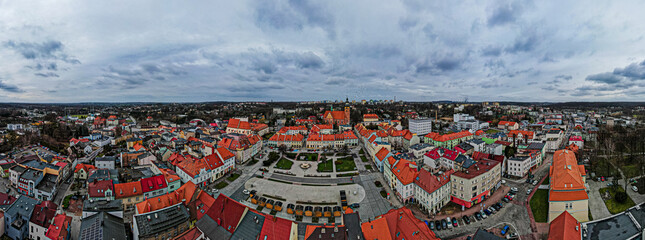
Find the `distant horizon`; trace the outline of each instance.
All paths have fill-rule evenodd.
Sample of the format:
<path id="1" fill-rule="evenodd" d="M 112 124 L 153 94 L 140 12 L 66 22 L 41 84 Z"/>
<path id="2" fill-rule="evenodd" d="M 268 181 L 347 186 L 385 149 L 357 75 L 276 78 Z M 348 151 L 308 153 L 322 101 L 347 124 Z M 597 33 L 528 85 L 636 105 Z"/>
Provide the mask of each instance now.
<path id="1" fill-rule="evenodd" d="M 581 4 L 577 1 L 545 1 L 487 0 L 473 4 L 468 2 L 398 1 L 304 1 L 280 0 L 268 2 L 255 0 L 223 1 L 160 2 L 143 0 L 123 3 L 73 1 L 69 3 L 14 1 L 3 2 L 0 14 L 0 102 L 35 103 L 126 102 L 208 102 L 218 98 L 233 101 L 299 101 L 303 99 L 343 99 L 347 96 L 376 99 L 398 98 L 421 102 L 443 99 L 452 101 L 496 99 L 500 102 L 628 102 L 645 100 L 645 39 L 641 27 L 645 21 L 645 2 L 596 2 Z"/>
<path id="2" fill-rule="evenodd" d="M 337 104 L 345 103 L 345 101 L 333 102 L 337 100 L 311 100 L 289 101 L 263 101 L 257 100 L 237 101 L 218 100 L 214 101 L 192 101 L 180 102 L 144 101 L 126 101 L 120 102 L 116 101 L 108 102 L 110 101 L 80 102 L 5 102 L 0 102 L 0 104 L 31 104 L 54 105 L 79 104 L 174 104 L 172 103 L 181 104 L 189 104 L 212 103 L 247 103 L 251 102 L 264 103 L 291 103 L 312 102 L 316 102 L 329 101 L 333 101 L 324 104 Z M 601 104 L 622 103 L 638 103 L 645 104 L 645 100 L 641 101 L 557 101 L 549 102 L 545 101 L 541 102 L 533 101 L 498 101 L 494 100 L 478 101 L 470 101 L 466 102 L 462 101 L 438 100 L 434 101 L 417 101 L 397 100 L 396 102 L 402 101 L 405 103 L 446 103 L 467 104 L 482 103 L 486 102 L 493 103 L 516 103 L 529 104 L 533 103 L 538 104 L 552 104 L 575 103 L 586 103 L 590 104 L 597 103 Z M 356 100 L 356 104 L 360 104 L 363 100 Z M 371 99 L 378 101 L 386 99 Z M 348 103 L 352 103 L 351 99 Z M 366 99 L 367 102 L 371 101 Z"/>

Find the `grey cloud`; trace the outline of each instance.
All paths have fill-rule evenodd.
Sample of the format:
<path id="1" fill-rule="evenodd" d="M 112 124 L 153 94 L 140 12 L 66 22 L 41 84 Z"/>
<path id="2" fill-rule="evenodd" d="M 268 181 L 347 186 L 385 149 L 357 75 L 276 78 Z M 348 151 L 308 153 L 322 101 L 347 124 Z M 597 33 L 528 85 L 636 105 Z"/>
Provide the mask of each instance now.
<path id="1" fill-rule="evenodd" d="M 554 77 L 556 78 L 554 79 L 558 79 L 567 80 L 567 81 L 572 79 L 572 76 L 570 75 L 558 75 Z"/>
<path id="2" fill-rule="evenodd" d="M 318 27 L 326 31 L 330 38 L 336 38 L 334 18 L 321 7 L 310 1 L 289 0 L 289 1 L 270 2 L 262 1 L 256 2 L 255 17 L 255 23 L 263 29 L 268 30 L 267 28 L 301 30 L 307 25 L 314 27 Z"/>
<path id="3" fill-rule="evenodd" d="M 515 40 L 513 44 L 505 49 L 505 52 L 512 53 L 527 52 L 531 51 L 538 45 L 540 40 L 537 35 L 533 32 L 526 32 L 521 34 L 520 34 Z"/>
<path id="4" fill-rule="evenodd" d="M 344 78 L 343 78 L 334 77 L 330 78 L 326 81 L 325 82 L 326 85 L 344 85 L 348 80 Z"/>
<path id="5" fill-rule="evenodd" d="M 510 23 L 515 22 L 521 10 L 518 4 L 512 3 L 503 3 L 496 7 L 488 17 L 487 19 L 487 23 L 489 27 L 497 26 L 498 25 L 502 25 Z"/>
<path id="6" fill-rule="evenodd" d="M 538 83 L 536 82 L 528 82 L 527 85 L 535 85 Z"/>
<path id="7" fill-rule="evenodd" d="M 501 47 L 498 47 L 490 45 L 481 50 L 483 56 L 494 56 L 496 57 L 501 55 L 502 49 Z"/>
<path id="8" fill-rule="evenodd" d="M 406 31 L 416 26 L 417 25 L 419 20 L 417 18 L 407 17 L 405 18 L 403 18 L 399 19 L 399 26 L 402 30 Z"/>
<path id="9" fill-rule="evenodd" d="M 39 59 L 54 59 L 63 61 L 72 64 L 79 64 L 80 61 L 69 56 L 64 52 L 64 46 L 62 42 L 53 40 L 45 41 L 41 43 L 33 42 L 17 42 L 13 40 L 9 40 L 4 43 L 4 47 L 11 49 L 20 54 L 26 59 L 34 60 Z"/>
<path id="10" fill-rule="evenodd" d="M 434 27 L 430 24 L 428 23 L 422 29 L 426 37 L 432 41 L 436 40 L 438 36 L 439 35 L 435 33 Z"/>
<path id="11" fill-rule="evenodd" d="M 633 63 L 624 68 L 618 68 L 614 69 L 613 74 L 616 75 L 622 76 L 632 80 L 645 80 L 645 61 L 638 63 Z"/>
<path id="12" fill-rule="evenodd" d="M 15 93 L 19 93 L 24 92 L 23 90 L 18 87 L 14 85 L 8 84 L 2 81 L 4 80 L 0 79 L 0 90 L 3 90 L 9 92 Z"/>
<path id="13" fill-rule="evenodd" d="M 606 72 L 608 73 L 602 73 L 598 74 L 590 75 L 586 77 L 586 80 L 594 82 L 601 83 L 614 84 L 620 82 L 623 78 L 620 76 L 615 75 L 612 73 Z"/>
<path id="14" fill-rule="evenodd" d="M 34 75 L 36 76 L 48 78 L 51 77 L 57 77 L 55 78 L 61 77 L 57 74 L 52 72 L 48 72 L 46 73 L 35 73 Z"/>
<path id="15" fill-rule="evenodd" d="M 351 57 L 351 56 L 372 58 L 377 59 L 381 59 L 395 57 L 402 55 L 402 50 L 398 46 L 391 44 L 376 44 L 362 43 L 360 44 L 353 44 L 349 46 L 345 52 L 344 57 Z"/>

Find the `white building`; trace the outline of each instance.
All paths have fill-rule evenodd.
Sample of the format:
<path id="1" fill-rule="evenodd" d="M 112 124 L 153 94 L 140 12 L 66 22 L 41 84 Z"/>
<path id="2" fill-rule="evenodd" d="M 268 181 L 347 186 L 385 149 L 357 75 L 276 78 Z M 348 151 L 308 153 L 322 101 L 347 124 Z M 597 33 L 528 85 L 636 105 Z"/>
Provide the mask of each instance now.
<path id="1" fill-rule="evenodd" d="M 11 131 L 22 130 L 23 128 L 23 124 L 7 124 L 7 130 Z"/>
<path id="2" fill-rule="evenodd" d="M 441 208 L 447 204 L 450 200 L 451 193 L 450 192 L 451 187 L 450 182 L 450 176 L 455 170 L 451 170 L 441 174 L 435 175 L 422 168 L 414 183 L 415 192 L 414 195 L 418 204 L 429 214 L 434 214 L 440 211 Z"/>
<path id="3" fill-rule="evenodd" d="M 410 132 L 411 132 L 418 135 L 419 136 L 423 136 L 431 132 L 432 130 L 432 119 L 410 119 L 409 122 L 409 128 Z"/>
<path id="4" fill-rule="evenodd" d="M 508 165 L 507 174 L 517 177 L 524 177 L 528 172 L 531 166 L 530 167 L 531 158 L 527 156 L 522 156 L 520 157 L 513 157 L 508 159 L 507 161 Z"/>

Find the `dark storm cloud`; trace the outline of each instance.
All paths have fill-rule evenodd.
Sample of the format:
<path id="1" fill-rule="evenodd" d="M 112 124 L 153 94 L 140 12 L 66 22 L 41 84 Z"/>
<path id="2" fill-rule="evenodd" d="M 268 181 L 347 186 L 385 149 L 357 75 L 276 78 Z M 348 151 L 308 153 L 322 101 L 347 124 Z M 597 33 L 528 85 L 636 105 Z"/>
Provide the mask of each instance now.
<path id="1" fill-rule="evenodd" d="M 443 56 L 431 58 L 432 59 L 426 58 L 414 64 L 415 71 L 416 73 L 425 74 L 436 75 L 441 74 L 455 70 L 459 68 L 466 60 L 466 58 L 452 54 L 448 54 Z"/>
<path id="2" fill-rule="evenodd" d="M 614 69 L 613 74 L 615 75 L 622 76 L 631 80 L 645 80 L 645 61 L 643 61 L 639 63 L 633 63 L 623 68 L 618 68 Z"/>
<path id="3" fill-rule="evenodd" d="M 14 85 L 5 83 L 1 78 L 0 80 L 0 90 L 3 90 L 9 92 L 15 93 L 19 93 L 24 92 L 23 90 L 18 87 Z"/>

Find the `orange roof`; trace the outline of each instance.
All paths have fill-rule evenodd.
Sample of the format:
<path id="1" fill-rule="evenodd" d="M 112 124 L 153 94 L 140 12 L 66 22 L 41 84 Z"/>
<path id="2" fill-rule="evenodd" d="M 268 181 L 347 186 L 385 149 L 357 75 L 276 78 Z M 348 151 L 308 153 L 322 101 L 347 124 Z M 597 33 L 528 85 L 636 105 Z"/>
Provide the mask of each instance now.
<path id="1" fill-rule="evenodd" d="M 568 211 L 565 211 L 559 215 L 559 216 L 552 220 L 549 226 L 549 231 L 548 240 L 562 240 L 581 239 L 582 234 L 581 233 L 582 230 L 581 225 Z"/>
<path id="2" fill-rule="evenodd" d="M 379 161 L 383 161 L 384 159 L 390 152 L 387 148 L 381 148 L 375 155 L 375 156 Z"/>
<path id="3" fill-rule="evenodd" d="M 498 127 L 500 125 L 506 125 L 506 126 L 510 125 L 514 125 L 518 124 L 516 122 L 506 121 L 501 121 L 498 123 Z"/>
<path id="4" fill-rule="evenodd" d="M 438 133 L 432 132 L 428 133 L 425 137 L 433 139 L 434 141 L 443 142 L 453 140 L 470 136 L 473 134 L 466 130 L 464 130 L 464 131 L 442 135 Z"/>
<path id="5" fill-rule="evenodd" d="M 393 167 L 392 172 L 403 185 L 407 185 L 413 182 L 415 182 L 414 181 L 418 174 L 418 169 L 417 171 L 416 165 L 409 161 L 404 159 L 402 159 Z"/>
<path id="6" fill-rule="evenodd" d="M 289 131 L 305 131 L 309 130 L 305 127 L 306 126 L 300 125 L 296 126 L 286 126 L 281 128 L 278 132 L 279 133 L 287 133 Z"/>
<path id="7" fill-rule="evenodd" d="M 141 195 L 143 194 L 142 187 L 140 181 L 136 181 L 136 182 L 114 184 L 115 192 L 115 198 L 119 199 L 120 198 L 125 198 L 134 196 Z"/>
<path id="8" fill-rule="evenodd" d="M 162 195 L 157 197 L 149 198 L 142 202 L 136 204 L 137 213 L 140 214 L 148 212 L 155 211 L 161 209 L 181 203 L 187 204 L 191 201 L 194 194 L 197 189 L 195 184 L 189 181 L 183 185 L 178 189 L 170 193 Z"/>
<path id="9" fill-rule="evenodd" d="M 229 119 L 227 127 L 238 129 L 251 130 L 251 125 L 246 121 L 242 121 L 238 119 L 232 118 L 230 119 Z"/>
<path id="10" fill-rule="evenodd" d="M 249 124 L 251 125 L 253 131 L 258 131 L 268 128 L 268 125 L 267 124 L 257 123 L 253 123 Z"/>
<path id="11" fill-rule="evenodd" d="M 166 169 L 160 168 L 159 170 L 161 171 L 164 177 L 168 183 L 170 183 L 181 180 L 181 179 L 174 171 L 170 169 Z"/>
<path id="12" fill-rule="evenodd" d="M 144 151 L 145 149 L 141 144 L 137 143 L 133 146 L 133 148 L 135 151 L 139 151 L 143 149 Z"/>
<path id="13" fill-rule="evenodd" d="M 387 221 L 386 219 L 381 217 L 371 221 L 366 222 L 362 224 L 361 223 L 361 228 L 366 240 L 388 239 L 388 237 L 392 235 L 389 230 L 388 226 Z"/>
<path id="14" fill-rule="evenodd" d="M 445 172 L 441 175 L 437 176 L 426 170 L 422 169 L 418 174 L 418 178 L 414 181 L 420 188 L 429 193 L 432 193 L 441 187 L 450 182 L 450 175 L 454 173 L 454 170 L 450 169 L 449 171 Z"/>
<path id="15" fill-rule="evenodd" d="M 379 118 L 378 115 L 374 114 L 364 114 L 363 117 L 365 119 L 377 119 Z"/>
<path id="16" fill-rule="evenodd" d="M 534 133 L 533 131 L 516 130 L 512 130 L 506 135 L 510 138 L 511 138 L 515 135 L 516 137 L 521 134 L 522 136 L 523 137 L 528 136 L 529 139 L 533 139 Z"/>
<path id="17" fill-rule="evenodd" d="M 395 240 L 412 239 L 420 239 L 429 240 L 438 239 L 432 231 L 427 226 L 424 222 L 416 218 L 408 208 L 405 207 L 397 209 L 392 209 L 374 220 L 361 224 L 361 228 L 367 240 L 382 239 L 391 239 Z"/>
<path id="18" fill-rule="evenodd" d="M 98 169 L 94 166 L 89 164 L 84 164 L 80 163 L 76 165 L 74 172 L 76 172 L 80 170 L 81 169 L 82 169 L 87 172 L 89 172 L 89 170 L 94 169 Z"/>
<path id="19" fill-rule="evenodd" d="M 287 142 L 294 141 L 301 142 L 304 140 L 304 136 L 300 134 L 297 134 L 289 135 L 277 133 L 278 134 L 273 135 L 269 140 L 270 141 L 282 142 L 289 141 Z"/>
<path id="20" fill-rule="evenodd" d="M 550 183 L 550 189 L 558 191 L 562 190 L 567 191 L 585 189 L 584 183 L 582 178 L 581 168 L 578 166 L 574 151 L 566 150 L 559 150 L 555 152 L 553 158 L 553 162 L 550 168 L 550 174 L 551 178 Z"/>
<path id="21" fill-rule="evenodd" d="M 330 114 L 333 119 L 341 120 L 345 119 L 345 112 L 343 111 L 326 111 L 324 114 L 324 118 L 328 118 L 328 117 Z"/>
<path id="22" fill-rule="evenodd" d="M 485 134 L 485 132 L 484 131 L 480 129 L 479 131 L 478 129 L 475 133 L 475 135 L 479 136 Z"/>
<path id="23" fill-rule="evenodd" d="M 588 199 L 588 196 L 585 190 L 567 191 L 557 191 L 551 190 L 549 193 L 549 201 L 575 201 Z"/>
<path id="24" fill-rule="evenodd" d="M 176 162 L 176 167 L 180 169 L 192 177 L 194 177 L 199 174 L 200 170 L 203 169 L 210 169 L 207 164 L 207 162 L 203 159 L 197 159 L 190 155 L 185 155 L 187 156 L 183 156 L 184 160 L 177 163 Z"/>
<path id="25" fill-rule="evenodd" d="M 221 160 L 224 161 L 233 157 L 235 157 L 235 155 L 227 149 L 222 147 L 220 147 L 216 149 L 216 150 L 222 158 Z"/>

